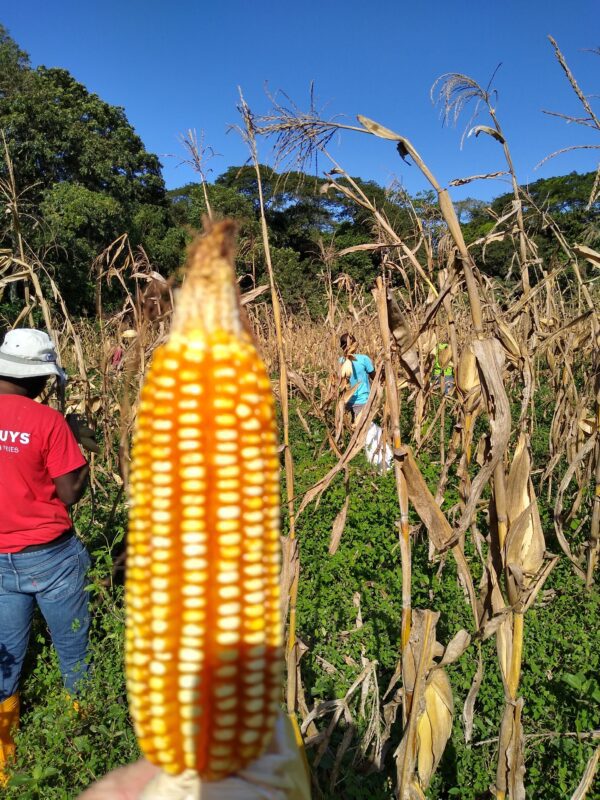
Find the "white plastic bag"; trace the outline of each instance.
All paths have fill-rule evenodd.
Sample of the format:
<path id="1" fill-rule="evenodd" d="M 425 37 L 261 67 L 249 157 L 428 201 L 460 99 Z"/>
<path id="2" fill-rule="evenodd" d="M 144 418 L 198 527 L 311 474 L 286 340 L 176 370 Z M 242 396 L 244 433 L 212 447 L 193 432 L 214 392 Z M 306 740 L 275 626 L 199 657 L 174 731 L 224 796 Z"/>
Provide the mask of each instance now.
<path id="1" fill-rule="evenodd" d="M 373 422 L 368 429 L 365 444 L 365 452 L 368 462 L 382 470 L 389 470 L 392 464 L 393 458 L 393 452 L 389 445 L 386 443 L 384 448 L 383 437 L 383 432 L 380 426 Z"/>

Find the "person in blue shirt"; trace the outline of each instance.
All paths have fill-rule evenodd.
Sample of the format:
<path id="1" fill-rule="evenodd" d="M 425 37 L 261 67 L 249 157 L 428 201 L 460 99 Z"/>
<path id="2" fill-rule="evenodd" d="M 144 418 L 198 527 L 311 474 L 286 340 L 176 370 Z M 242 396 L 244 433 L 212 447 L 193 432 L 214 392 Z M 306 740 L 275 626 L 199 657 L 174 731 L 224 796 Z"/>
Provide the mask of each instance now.
<path id="1" fill-rule="evenodd" d="M 370 391 L 370 385 L 375 373 L 375 369 L 371 360 L 367 355 L 357 353 L 357 344 L 355 339 L 350 333 L 343 333 L 340 338 L 340 346 L 344 355 L 340 358 L 342 379 L 346 379 L 350 387 L 357 387 L 346 402 L 346 406 L 351 412 L 355 424 L 368 399 Z"/>

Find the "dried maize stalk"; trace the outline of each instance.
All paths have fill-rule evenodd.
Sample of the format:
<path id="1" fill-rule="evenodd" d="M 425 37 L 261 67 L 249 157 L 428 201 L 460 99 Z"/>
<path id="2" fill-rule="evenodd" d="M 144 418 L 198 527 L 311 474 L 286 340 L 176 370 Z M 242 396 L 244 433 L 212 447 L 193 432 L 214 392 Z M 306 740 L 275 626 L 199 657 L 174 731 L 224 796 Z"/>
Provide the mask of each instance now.
<path id="1" fill-rule="evenodd" d="M 269 745 L 281 703 L 282 638 L 279 587 L 279 476 L 274 407 L 268 375 L 240 318 L 233 269 L 233 223 L 223 222 L 191 246 L 186 280 L 179 296 L 169 340 L 156 350 L 142 391 L 132 454 L 130 520 L 128 546 L 126 663 L 131 712 L 143 755 L 171 775 L 194 772 L 204 780 L 218 780 L 245 767 L 259 757 Z"/>

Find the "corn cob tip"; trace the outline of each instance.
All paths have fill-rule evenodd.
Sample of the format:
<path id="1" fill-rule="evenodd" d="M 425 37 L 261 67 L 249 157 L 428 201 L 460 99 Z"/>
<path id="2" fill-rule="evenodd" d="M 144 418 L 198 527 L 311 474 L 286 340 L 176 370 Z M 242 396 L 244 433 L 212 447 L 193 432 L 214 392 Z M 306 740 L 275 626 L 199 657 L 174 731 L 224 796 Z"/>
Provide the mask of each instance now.
<path id="1" fill-rule="evenodd" d="M 188 250 L 185 281 L 180 291 L 173 321 L 173 331 L 183 333 L 200 325 L 204 333 L 210 333 L 219 329 L 232 334 L 239 334 L 242 328 L 234 262 L 237 225 L 231 220 L 225 220 L 215 223 L 205 222 L 205 232 L 194 240 Z"/>

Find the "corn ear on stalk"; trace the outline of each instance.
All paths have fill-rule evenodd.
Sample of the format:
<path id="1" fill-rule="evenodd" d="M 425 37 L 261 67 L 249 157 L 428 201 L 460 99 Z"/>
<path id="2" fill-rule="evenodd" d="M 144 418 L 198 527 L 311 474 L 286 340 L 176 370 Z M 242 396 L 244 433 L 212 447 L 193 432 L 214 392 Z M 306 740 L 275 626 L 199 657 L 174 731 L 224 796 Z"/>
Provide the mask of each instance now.
<path id="1" fill-rule="evenodd" d="M 352 361 L 347 357 L 341 365 L 341 374 L 342 378 L 348 379 L 352 377 L 353 368 Z"/>
<path id="2" fill-rule="evenodd" d="M 443 669 L 437 669 L 430 674 L 423 695 L 423 710 L 417 721 L 416 733 L 417 737 L 417 772 L 421 788 L 427 788 L 443 754 L 452 730 L 454 708 L 451 687 L 447 675 Z"/>
<path id="3" fill-rule="evenodd" d="M 132 453 L 131 502 L 128 545 L 126 666 L 131 711 L 140 746 L 145 756 L 172 776 L 192 771 L 205 780 L 217 780 L 241 769 L 264 753 L 272 737 L 281 695 L 282 641 L 279 588 L 279 471 L 273 398 L 265 368 L 241 322 L 233 268 L 234 223 L 222 222 L 191 245 L 186 278 L 179 296 L 169 340 L 156 350 L 142 391 Z"/>
<path id="4" fill-rule="evenodd" d="M 461 354 L 456 372 L 456 384 L 467 413 L 472 413 L 476 410 L 480 403 L 481 397 L 481 388 L 476 359 L 475 354 L 472 348 L 467 345 Z"/>

